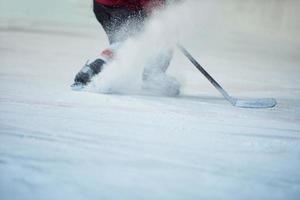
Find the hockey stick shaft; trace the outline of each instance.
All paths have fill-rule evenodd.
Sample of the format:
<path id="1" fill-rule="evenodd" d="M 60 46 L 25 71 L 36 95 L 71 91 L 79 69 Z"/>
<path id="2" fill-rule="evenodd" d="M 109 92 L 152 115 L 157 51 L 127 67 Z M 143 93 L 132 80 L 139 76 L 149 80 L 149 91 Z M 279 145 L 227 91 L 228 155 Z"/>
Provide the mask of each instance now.
<path id="1" fill-rule="evenodd" d="M 223 96 L 226 100 L 227 100 L 233 105 L 235 105 L 235 99 L 230 96 L 229 95 L 221 86 L 204 68 L 196 61 L 193 57 L 182 45 L 178 44 L 177 45 L 178 47 L 181 51 L 193 64 L 212 84 Z"/>

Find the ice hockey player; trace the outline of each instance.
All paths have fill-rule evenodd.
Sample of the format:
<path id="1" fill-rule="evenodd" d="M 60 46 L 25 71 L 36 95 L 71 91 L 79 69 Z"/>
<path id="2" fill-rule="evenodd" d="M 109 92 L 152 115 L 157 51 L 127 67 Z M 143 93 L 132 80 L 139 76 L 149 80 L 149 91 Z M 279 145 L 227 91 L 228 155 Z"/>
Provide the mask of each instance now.
<path id="1" fill-rule="evenodd" d="M 164 7 L 166 3 L 166 0 L 93 0 L 93 8 L 96 18 L 103 28 L 108 37 L 109 43 L 109 47 L 103 50 L 98 58 L 94 61 L 88 64 L 88 62 L 76 75 L 72 87 L 81 87 L 86 85 L 91 81 L 92 77 L 101 72 L 104 65 L 114 58 L 114 55 L 121 43 L 140 32 L 143 28 L 145 20 L 149 17 L 154 10 Z M 179 94 L 179 85 L 175 79 L 165 76 L 165 73 L 172 57 L 172 50 L 167 50 L 164 52 L 159 52 L 154 56 L 153 67 L 144 68 L 143 81 L 145 82 L 151 79 L 168 82 L 171 84 L 163 84 L 165 88 L 160 88 L 165 91 L 170 95 Z M 174 84 L 176 85 L 175 90 L 174 89 Z"/>

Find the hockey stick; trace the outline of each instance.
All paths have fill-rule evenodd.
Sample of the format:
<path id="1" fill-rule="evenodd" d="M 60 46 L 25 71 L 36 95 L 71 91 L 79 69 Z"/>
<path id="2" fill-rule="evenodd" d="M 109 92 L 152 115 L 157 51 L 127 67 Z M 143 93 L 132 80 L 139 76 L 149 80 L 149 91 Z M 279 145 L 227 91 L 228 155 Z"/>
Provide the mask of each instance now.
<path id="1" fill-rule="evenodd" d="M 206 71 L 192 56 L 182 45 L 178 44 L 177 45 L 178 47 L 181 51 L 193 64 L 212 84 L 223 96 L 226 100 L 230 102 L 233 106 L 247 108 L 269 108 L 273 107 L 277 104 L 276 100 L 272 98 L 254 99 L 240 99 L 232 97 L 221 87 L 219 83 L 212 78 Z"/>

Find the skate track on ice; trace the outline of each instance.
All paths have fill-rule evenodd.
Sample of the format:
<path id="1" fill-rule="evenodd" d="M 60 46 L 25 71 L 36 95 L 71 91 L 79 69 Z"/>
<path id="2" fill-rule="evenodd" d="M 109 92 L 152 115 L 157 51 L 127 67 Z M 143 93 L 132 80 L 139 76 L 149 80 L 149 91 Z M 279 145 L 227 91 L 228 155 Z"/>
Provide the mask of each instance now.
<path id="1" fill-rule="evenodd" d="M 205 41 L 183 41 L 199 61 L 234 97 L 275 97 L 279 104 L 273 109 L 243 109 L 233 107 L 223 99 L 180 53 L 176 53 L 169 71 L 183 83 L 183 94 L 177 98 L 92 93 L 71 91 L 69 87 L 73 80 L 74 75 L 89 55 L 94 55 L 106 39 L 96 23 L 87 30 L 47 26 L 38 27 L 24 26 L 7 26 L 2 24 L 0 31 L 0 165 L 0 199 L 126 199 L 250 199 L 298 199 L 300 195 L 300 92 L 299 43 L 295 41 L 277 40 L 260 36 L 249 38 L 243 35 L 236 39 L 232 36 L 218 47 L 217 44 L 201 46 Z"/>

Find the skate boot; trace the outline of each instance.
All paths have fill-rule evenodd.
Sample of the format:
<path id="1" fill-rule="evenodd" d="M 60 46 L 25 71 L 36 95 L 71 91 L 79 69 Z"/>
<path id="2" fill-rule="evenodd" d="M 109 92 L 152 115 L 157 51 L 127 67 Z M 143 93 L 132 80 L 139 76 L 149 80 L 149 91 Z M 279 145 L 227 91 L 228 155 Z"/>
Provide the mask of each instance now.
<path id="1" fill-rule="evenodd" d="M 76 75 L 74 81 L 74 83 L 70 86 L 75 90 L 80 89 L 87 85 L 91 80 L 93 76 L 97 75 L 100 71 L 101 72 L 105 63 L 105 61 L 101 59 L 96 59 L 95 61 L 89 64 L 87 62 L 85 65 Z"/>

